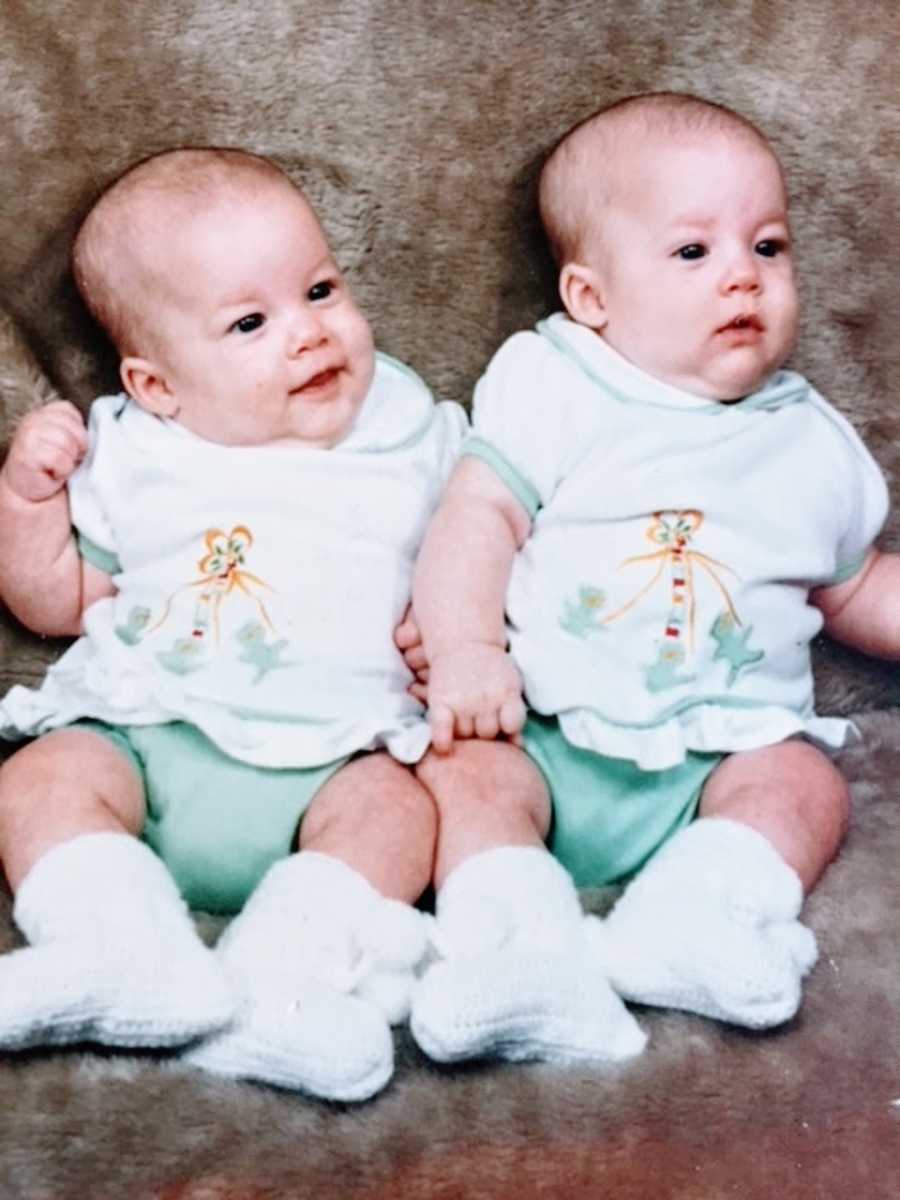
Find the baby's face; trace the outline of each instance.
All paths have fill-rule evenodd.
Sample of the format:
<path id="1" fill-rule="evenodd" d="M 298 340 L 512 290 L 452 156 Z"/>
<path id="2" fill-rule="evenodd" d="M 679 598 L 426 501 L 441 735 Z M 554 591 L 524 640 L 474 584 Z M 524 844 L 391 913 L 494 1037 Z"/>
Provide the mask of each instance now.
<path id="1" fill-rule="evenodd" d="M 605 213 L 592 266 L 598 271 L 605 322 L 597 328 L 606 341 L 629 361 L 664 382 L 703 397 L 731 401 L 752 392 L 784 361 L 795 340 L 798 306 L 791 259 L 786 197 L 779 167 L 770 151 L 750 139 L 718 135 L 701 139 L 675 139 L 659 143 L 652 152 L 630 152 L 610 207 Z"/>
<path id="2" fill-rule="evenodd" d="M 337 444 L 354 425 L 375 371 L 371 329 L 356 307 L 334 262 L 316 218 L 302 196 L 287 185 L 269 184 L 242 198 L 229 197 L 183 222 L 159 249 L 163 259 L 156 264 L 159 281 L 149 308 L 155 347 L 152 357 L 168 389 L 163 413 L 209 441 L 233 446 L 293 442 L 326 448 Z"/>

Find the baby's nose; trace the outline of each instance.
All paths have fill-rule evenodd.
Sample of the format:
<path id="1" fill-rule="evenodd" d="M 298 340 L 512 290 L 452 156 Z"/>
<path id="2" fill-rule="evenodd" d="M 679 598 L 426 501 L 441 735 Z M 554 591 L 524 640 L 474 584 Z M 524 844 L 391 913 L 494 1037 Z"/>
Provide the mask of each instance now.
<path id="1" fill-rule="evenodd" d="M 326 333 L 322 322 L 317 312 L 308 310 L 296 314 L 292 320 L 289 329 L 288 338 L 289 354 L 296 355 L 320 346 L 326 339 Z"/>
<path id="2" fill-rule="evenodd" d="M 744 291 L 754 292 L 760 288 L 760 276 L 758 263 L 753 255 L 745 254 L 734 259 L 729 266 L 724 279 L 724 290 L 729 293 Z"/>

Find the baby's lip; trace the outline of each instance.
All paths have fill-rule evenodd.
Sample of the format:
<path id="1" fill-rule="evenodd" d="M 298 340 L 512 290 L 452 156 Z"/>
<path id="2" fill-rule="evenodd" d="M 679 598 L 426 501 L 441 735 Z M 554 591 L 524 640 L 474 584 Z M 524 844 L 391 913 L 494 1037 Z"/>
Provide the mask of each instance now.
<path id="1" fill-rule="evenodd" d="M 335 379 L 340 368 L 335 364 L 321 369 L 310 376 L 303 382 L 291 389 L 291 395 L 295 395 L 310 391 L 314 391 L 329 386 Z"/>
<path id="2" fill-rule="evenodd" d="M 746 330 L 750 330 L 758 332 L 764 331 L 764 324 L 756 313 L 742 313 L 737 315 L 716 330 L 717 333 Z"/>

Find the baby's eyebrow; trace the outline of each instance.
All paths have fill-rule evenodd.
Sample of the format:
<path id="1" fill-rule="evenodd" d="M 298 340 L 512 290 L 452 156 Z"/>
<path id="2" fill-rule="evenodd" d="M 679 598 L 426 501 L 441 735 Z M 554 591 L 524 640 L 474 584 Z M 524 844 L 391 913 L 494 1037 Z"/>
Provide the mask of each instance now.
<path id="1" fill-rule="evenodd" d="M 671 229 L 677 229 L 681 228 L 690 229 L 707 229 L 712 227 L 716 222 L 716 217 L 705 214 L 684 213 L 673 216 L 668 223 Z"/>
<path id="2" fill-rule="evenodd" d="M 339 273 L 339 267 L 331 254 L 324 258 L 311 270 L 310 274 L 314 276 L 324 273 Z"/>
<path id="3" fill-rule="evenodd" d="M 220 309 L 241 308 L 253 302 L 256 298 L 256 293 L 250 289 L 240 291 L 242 292 L 227 295 L 217 301 L 216 307 Z"/>
<path id="4" fill-rule="evenodd" d="M 687 212 L 673 217 L 668 223 L 667 228 L 672 233 L 683 231 L 687 233 L 695 231 L 707 231 L 716 226 L 719 218 L 715 215 Z M 772 225 L 786 226 L 788 222 L 787 210 L 781 209 L 764 214 L 761 218 L 754 220 L 753 225 L 757 229 Z"/>

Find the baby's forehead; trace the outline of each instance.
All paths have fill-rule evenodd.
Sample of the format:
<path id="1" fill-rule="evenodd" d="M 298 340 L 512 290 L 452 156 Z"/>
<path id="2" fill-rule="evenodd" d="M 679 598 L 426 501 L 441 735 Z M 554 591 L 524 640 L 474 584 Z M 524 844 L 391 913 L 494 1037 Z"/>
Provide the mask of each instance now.
<path id="1" fill-rule="evenodd" d="M 239 176 L 208 180 L 198 186 L 179 186 L 177 181 L 160 186 L 153 181 L 142 187 L 136 187 L 122 198 L 121 206 L 123 214 L 139 228 L 147 231 L 161 229 L 172 223 L 187 222 L 205 223 L 220 220 L 236 207 L 250 206 L 259 202 L 261 196 L 273 191 L 284 192 L 295 191 L 287 181 L 275 180 L 266 181 L 250 180 Z"/>
<path id="2" fill-rule="evenodd" d="M 672 169 L 679 154 L 689 153 L 697 159 L 722 162 L 764 156 L 780 169 L 777 157 L 768 141 L 751 129 L 738 126 L 730 127 L 722 126 L 703 131 L 663 127 L 629 130 L 622 128 L 602 129 L 586 132 L 583 146 L 572 156 L 571 165 L 573 171 L 604 176 L 612 185 L 625 181 L 649 168 Z"/>

